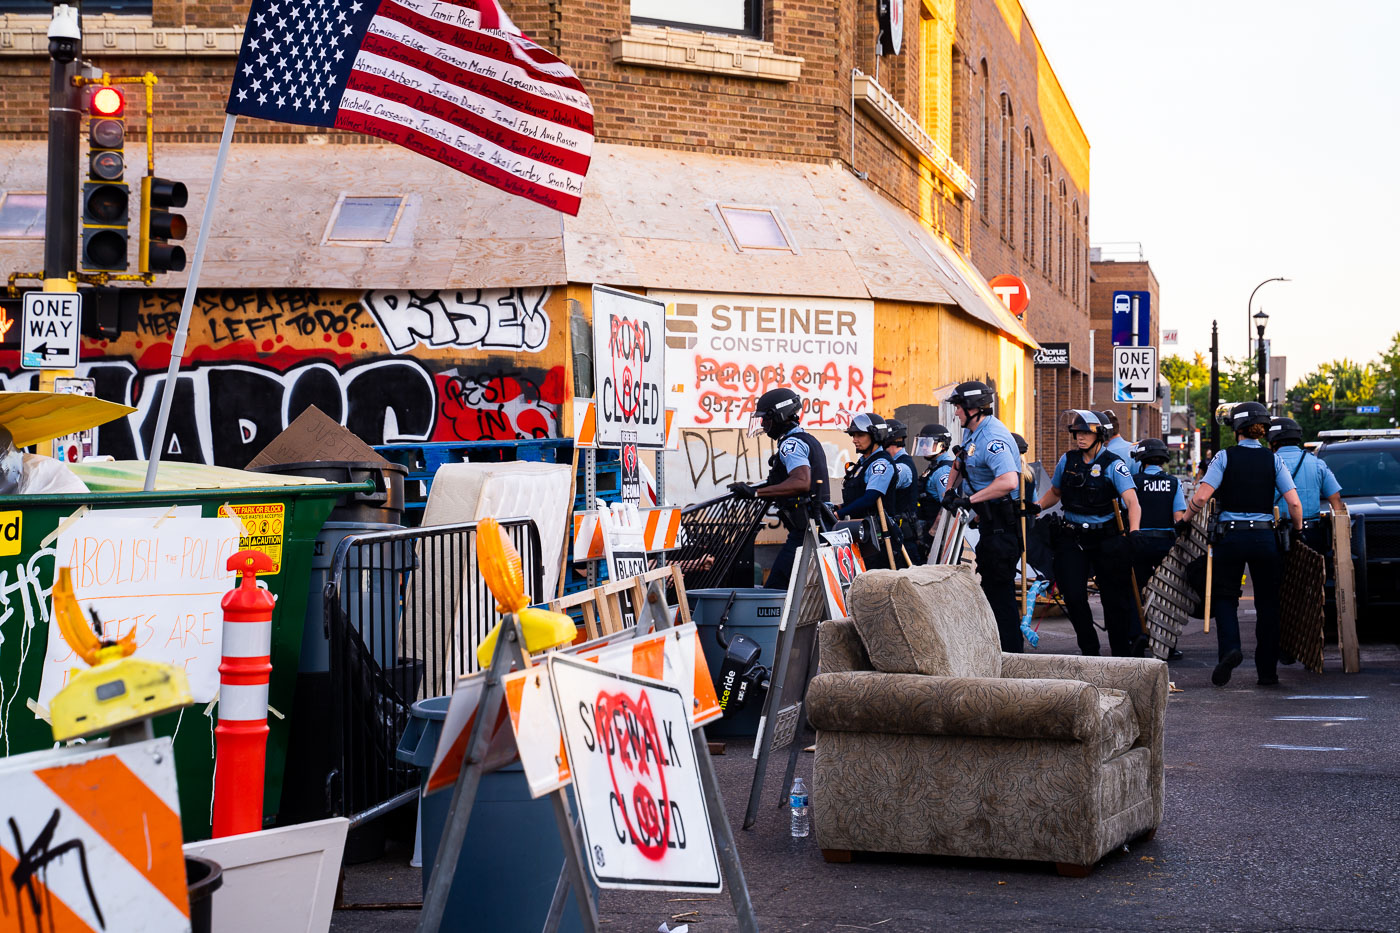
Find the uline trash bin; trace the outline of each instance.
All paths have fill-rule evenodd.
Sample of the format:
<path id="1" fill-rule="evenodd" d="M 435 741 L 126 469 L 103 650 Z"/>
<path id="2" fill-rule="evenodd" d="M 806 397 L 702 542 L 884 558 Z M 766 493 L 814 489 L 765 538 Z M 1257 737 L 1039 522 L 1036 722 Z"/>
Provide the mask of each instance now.
<path id="1" fill-rule="evenodd" d="M 565 856 L 548 796 L 532 800 L 522 768 L 518 762 L 481 777 L 441 930 L 445 931 L 530 930 L 542 928 Z M 443 696 L 414 702 L 409 723 L 397 751 L 398 759 L 420 767 L 424 784 L 433 761 L 451 697 Z M 453 795 L 449 788 L 420 798 L 423 867 L 422 884 L 426 896 Z M 572 890 L 560 926 L 560 931 L 580 931 L 582 927 Z"/>
<path id="2" fill-rule="evenodd" d="M 703 588 L 688 591 L 692 612 L 712 679 L 716 678 L 721 668 L 726 649 L 719 644 L 715 633 L 731 593 L 736 596 L 725 629 L 730 635 L 742 633 L 754 639 L 762 647 L 758 662 L 771 670 L 776 667 L 777 635 L 787 591 L 767 588 Z M 707 737 L 751 737 L 756 736 L 765 696 L 750 696 L 744 709 L 734 715 L 728 715 L 705 726 Z"/>

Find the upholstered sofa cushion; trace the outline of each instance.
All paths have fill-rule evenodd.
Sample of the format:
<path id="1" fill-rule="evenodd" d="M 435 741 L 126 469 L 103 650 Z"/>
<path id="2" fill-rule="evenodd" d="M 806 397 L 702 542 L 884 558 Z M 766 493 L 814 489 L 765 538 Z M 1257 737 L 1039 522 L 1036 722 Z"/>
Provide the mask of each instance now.
<path id="1" fill-rule="evenodd" d="M 1128 751 L 1136 741 L 1140 733 L 1131 698 L 1125 691 L 1100 687 L 1098 691 L 1098 710 L 1100 718 L 1100 761 L 1106 762 Z"/>
<path id="2" fill-rule="evenodd" d="M 999 677 L 1001 673 L 1001 648 L 993 614 L 969 566 L 931 565 L 898 571 L 872 570 L 857 576 L 851 585 L 848 602 L 854 624 L 875 671 L 954 677 Z"/>

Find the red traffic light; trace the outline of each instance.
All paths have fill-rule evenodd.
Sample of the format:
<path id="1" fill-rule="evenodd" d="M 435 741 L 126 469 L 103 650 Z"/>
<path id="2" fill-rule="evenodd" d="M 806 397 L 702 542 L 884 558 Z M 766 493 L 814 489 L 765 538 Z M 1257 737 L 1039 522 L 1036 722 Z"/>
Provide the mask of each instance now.
<path id="1" fill-rule="evenodd" d="M 95 90 L 92 95 L 90 105 L 91 110 L 94 115 L 106 117 L 114 117 L 120 115 L 124 110 L 125 102 L 123 94 L 114 87 L 104 86 Z"/>
<path id="2" fill-rule="evenodd" d="M 1321 406 L 1320 402 L 1314 402 L 1312 407 L 1314 412 L 1320 412 L 1322 406 Z"/>

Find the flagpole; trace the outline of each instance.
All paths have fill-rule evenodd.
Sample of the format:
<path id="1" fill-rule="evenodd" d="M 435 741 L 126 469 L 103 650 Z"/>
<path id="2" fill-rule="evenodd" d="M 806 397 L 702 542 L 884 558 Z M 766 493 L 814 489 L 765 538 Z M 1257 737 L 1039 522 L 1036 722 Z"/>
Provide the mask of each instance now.
<path id="1" fill-rule="evenodd" d="M 236 115 L 229 113 L 226 118 L 199 230 L 176 331 L 171 350 L 171 356 L 160 402 L 159 413 L 152 444 L 148 454 L 148 466 L 143 490 L 154 491 L 158 466 L 165 443 L 170 411 L 187 338 L 189 322 L 198 285 L 205 249 L 210 236 L 216 202 L 221 181 L 225 168 L 236 121 Z"/>

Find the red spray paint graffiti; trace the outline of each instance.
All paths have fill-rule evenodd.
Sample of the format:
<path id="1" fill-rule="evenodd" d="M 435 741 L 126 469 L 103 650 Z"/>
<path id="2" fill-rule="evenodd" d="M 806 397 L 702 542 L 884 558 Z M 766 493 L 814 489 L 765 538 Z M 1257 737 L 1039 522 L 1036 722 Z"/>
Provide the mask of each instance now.
<path id="1" fill-rule="evenodd" d="M 652 861 L 660 861 L 666 853 L 670 836 L 670 801 L 665 782 L 663 751 L 649 698 L 643 690 L 635 700 L 624 693 L 599 692 L 596 700 L 594 725 L 602 748 L 607 757 L 616 810 L 620 810 L 627 835 L 643 856 Z"/>

